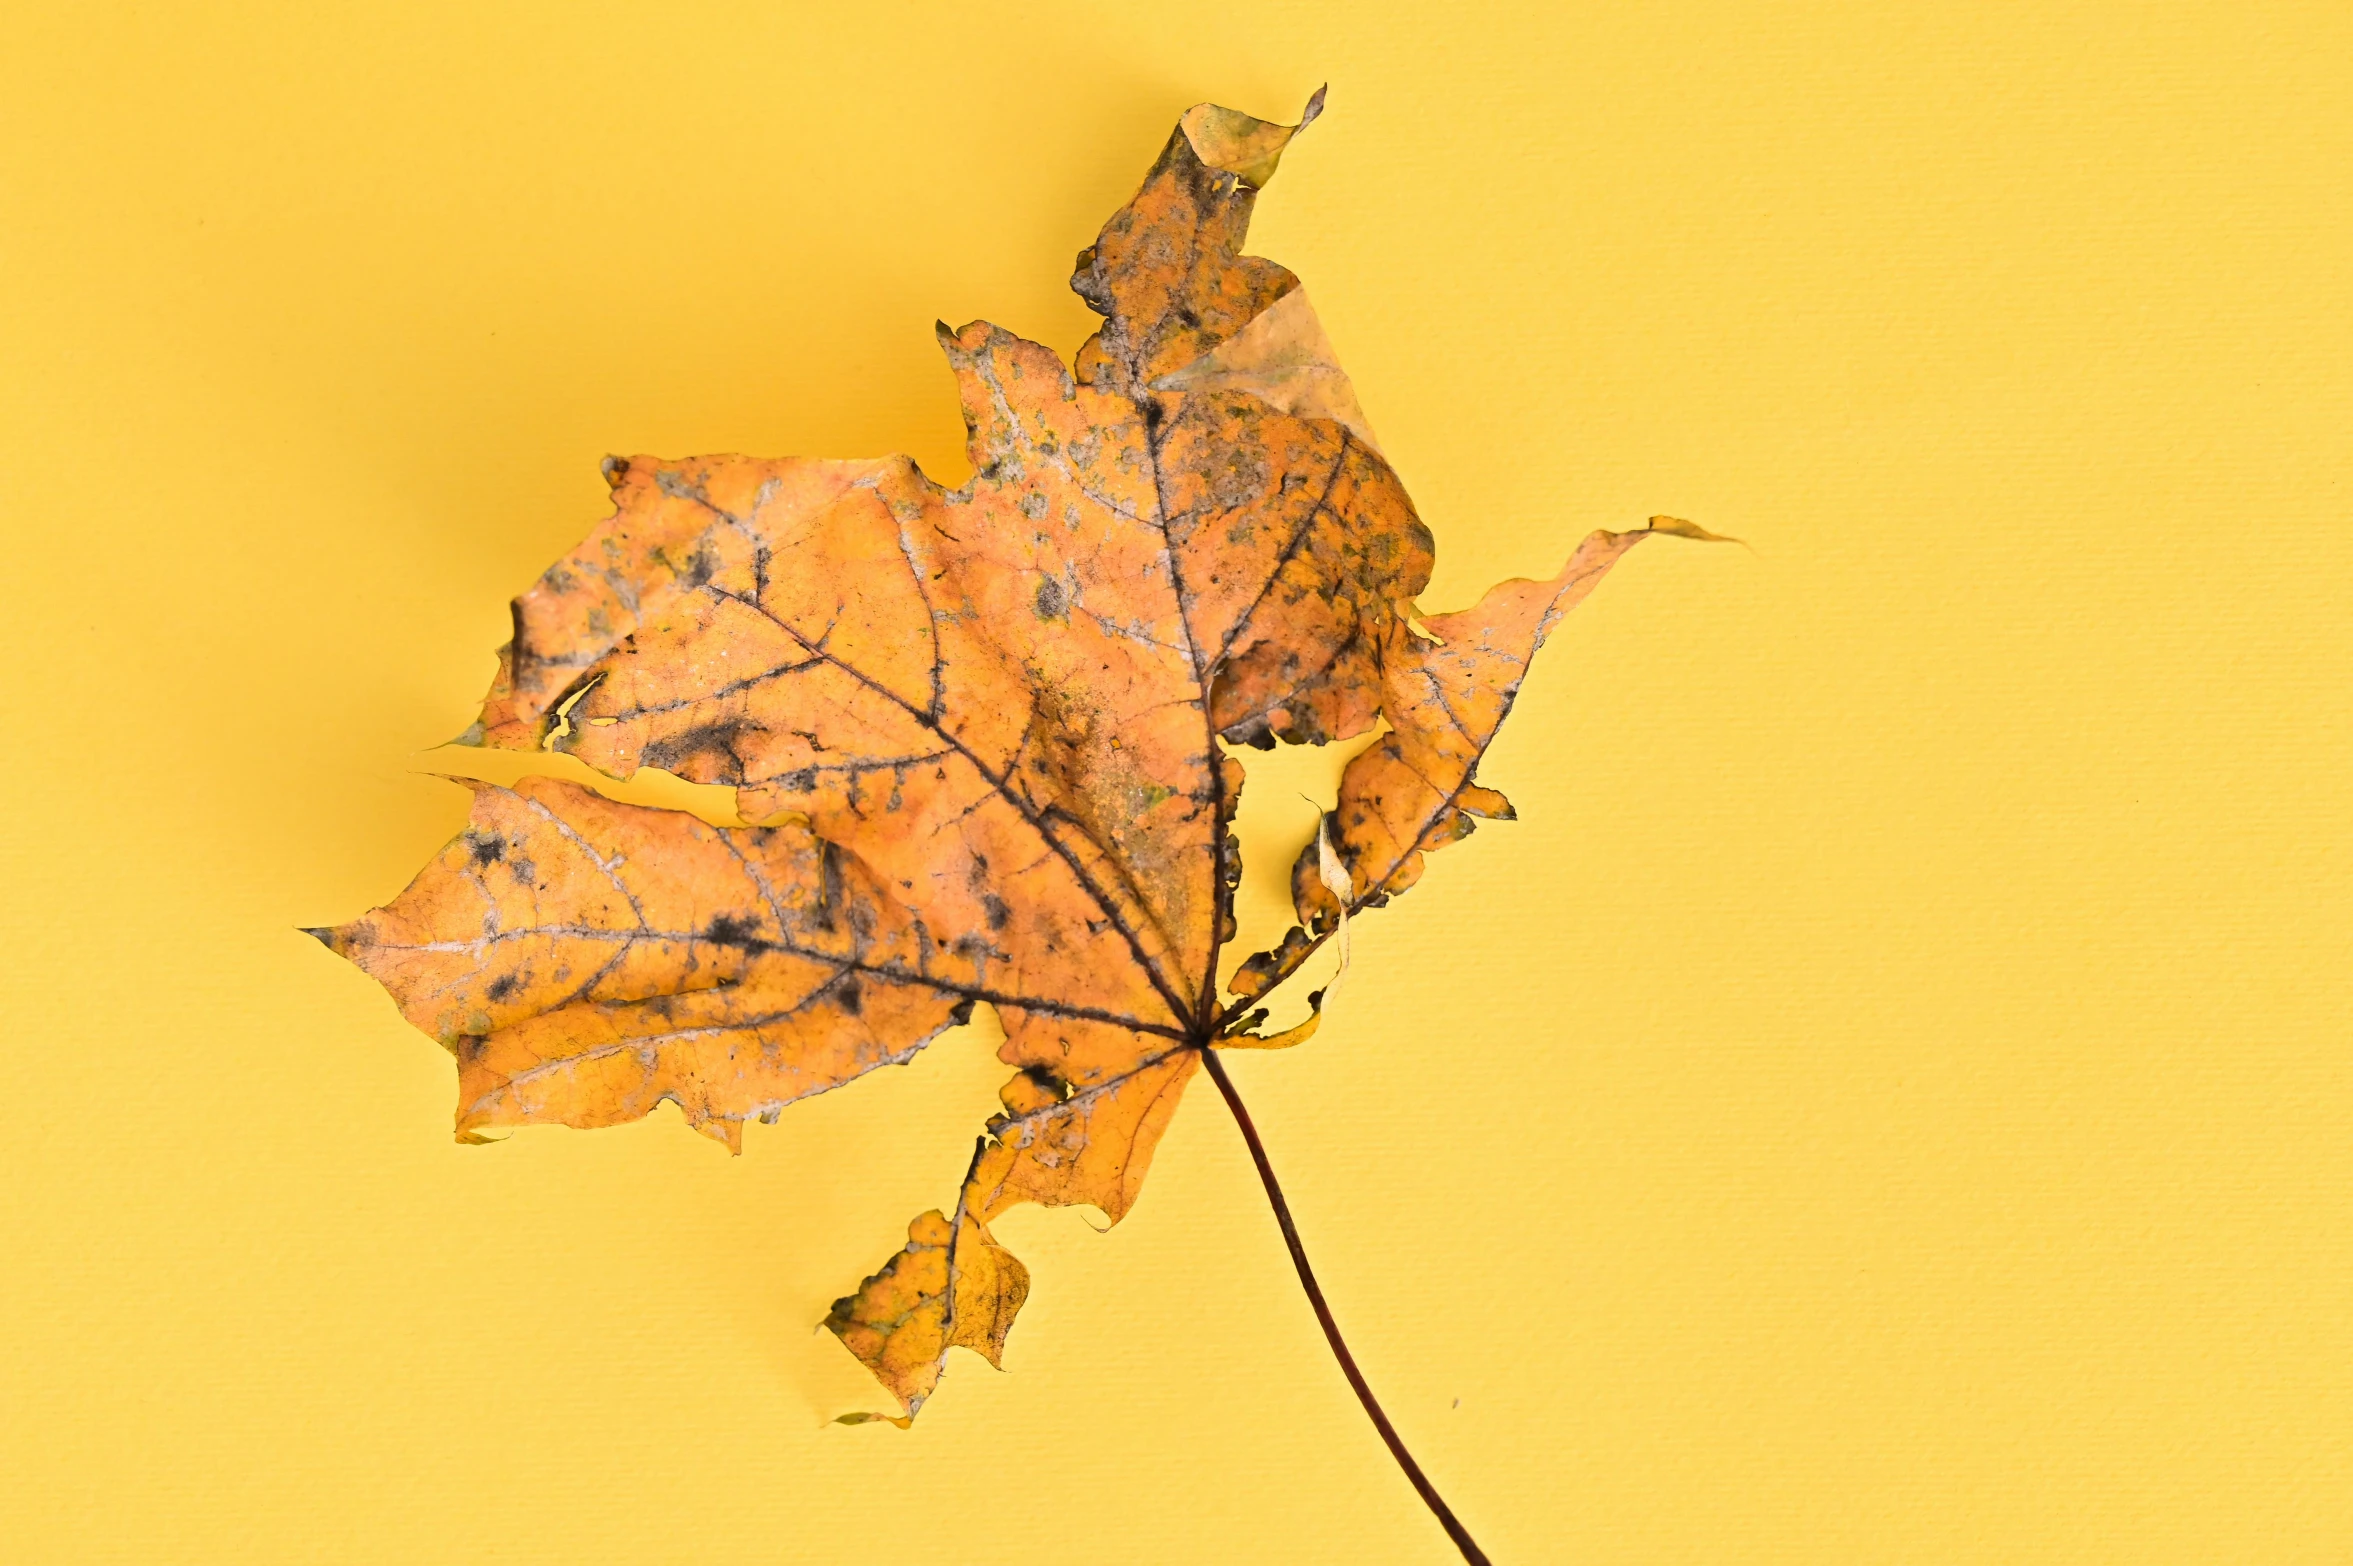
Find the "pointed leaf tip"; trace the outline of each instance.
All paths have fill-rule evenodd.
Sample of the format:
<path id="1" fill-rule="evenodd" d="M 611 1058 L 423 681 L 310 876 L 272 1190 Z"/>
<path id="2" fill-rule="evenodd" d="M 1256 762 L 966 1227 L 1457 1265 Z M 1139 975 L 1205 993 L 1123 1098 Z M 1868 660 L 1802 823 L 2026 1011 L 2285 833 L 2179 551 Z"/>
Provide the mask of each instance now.
<path id="1" fill-rule="evenodd" d="M 1688 520 L 1664 515 L 1650 517 L 1645 531 L 1709 542 L 1730 542 L 1746 546 L 1743 540 L 1713 533 Z"/>
<path id="2" fill-rule="evenodd" d="M 334 931 L 332 927 L 297 927 L 299 932 L 310 936 L 332 951 Z"/>

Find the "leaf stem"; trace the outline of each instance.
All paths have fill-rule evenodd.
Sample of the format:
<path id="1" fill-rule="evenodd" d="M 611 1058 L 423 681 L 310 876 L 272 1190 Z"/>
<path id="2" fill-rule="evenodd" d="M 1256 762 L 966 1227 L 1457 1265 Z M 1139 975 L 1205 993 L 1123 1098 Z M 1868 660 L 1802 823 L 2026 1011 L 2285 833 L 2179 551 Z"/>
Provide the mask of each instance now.
<path id="1" fill-rule="evenodd" d="M 1470 1566 L 1492 1566 L 1487 1555 L 1479 1548 L 1408 1451 L 1376 1399 L 1347 1346 L 1314 1275 L 1285 1198 L 1260 1137 L 1216 1049 L 1203 1048 L 1204 1064 L 1232 1113 L 1255 1164 L 1300 1279 L 1323 1332 L 1345 1376 L 1394 1459 Z"/>

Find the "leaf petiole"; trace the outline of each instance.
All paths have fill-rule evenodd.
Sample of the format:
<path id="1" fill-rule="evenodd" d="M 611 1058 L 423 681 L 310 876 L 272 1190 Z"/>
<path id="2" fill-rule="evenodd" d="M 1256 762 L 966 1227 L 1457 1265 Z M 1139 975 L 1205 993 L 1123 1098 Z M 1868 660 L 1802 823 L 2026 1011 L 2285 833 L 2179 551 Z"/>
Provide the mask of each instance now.
<path id="1" fill-rule="evenodd" d="M 1345 1376 L 1394 1459 L 1470 1566 L 1492 1565 L 1414 1459 L 1379 1404 L 1347 1346 L 1313 1272 L 1285 1198 L 1257 1130 L 1215 1048 L 1203 1049 L 1204 1065 L 1232 1113 L 1253 1160 L 1311 1306 Z"/>

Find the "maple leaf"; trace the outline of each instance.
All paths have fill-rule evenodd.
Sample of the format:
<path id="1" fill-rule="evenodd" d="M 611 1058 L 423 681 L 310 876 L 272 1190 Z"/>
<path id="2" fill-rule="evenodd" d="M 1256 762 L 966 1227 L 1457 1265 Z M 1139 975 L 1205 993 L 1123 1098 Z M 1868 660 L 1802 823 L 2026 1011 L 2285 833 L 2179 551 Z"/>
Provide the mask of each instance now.
<path id="1" fill-rule="evenodd" d="M 1136 195 L 1080 255 L 1071 286 L 1105 321 L 1071 362 L 986 322 L 938 332 L 962 399 L 974 478 L 948 491 L 907 460 L 609 459 L 615 513 L 514 603 L 513 631 L 469 744 L 563 751 L 616 778 L 648 766 L 735 790 L 746 828 L 727 828 L 543 778 L 475 789 L 470 825 L 391 905 L 319 936 L 387 987 L 407 1017 L 457 1056 L 460 1136 L 522 1124 L 609 1125 L 672 1100 L 695 1127 L 738 1149 L 744 1123 L 913 1054 L 986 1001 L 1002 1020 L 1010 1079 L 953 1206 L 915 1218 L 903 1249 L 834 1308 L 826 1323 L 914 1417 L 958 1345 L 997 1361 L 1030 1280 L 990 1229 L 1016 1203 L 1092 1204 L 1115 1222 L 1131 1208 L 1169 1116 L 1204 1065 L 1241 1111 L 1212 1050 L 1297 1043 L 1315 1023 L 1261 1038 L 1255 1007 L 1333 933 L 1414 883 L 1426 854 L 1510 807 L 1474 775 L 1546 630 L 1650 530 L 1708 536 L 1675 520 L 1588 538 L 1550 582 L 1507 581 L 1469 610 L 1415 623 L 1433 543 L 1378 446 L 1294 275 L 1240 250 L 1253 204 L 1297 128 L 1206 105 L 1187 111 Z M 1299 926 L 1217 988 L 1242 864 L 1231 827 L 1244 773 L 1232 746 L 1343 740 L 1389 728 L 1355 760 L 1293 875 Z"/>

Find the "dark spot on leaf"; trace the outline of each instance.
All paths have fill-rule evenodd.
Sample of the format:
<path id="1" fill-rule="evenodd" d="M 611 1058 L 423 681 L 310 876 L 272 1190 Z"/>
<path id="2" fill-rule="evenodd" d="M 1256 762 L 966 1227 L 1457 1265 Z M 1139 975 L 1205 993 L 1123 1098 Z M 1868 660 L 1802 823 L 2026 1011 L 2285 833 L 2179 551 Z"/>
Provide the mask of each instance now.
<path id="1" fill-rule="evenodd" d="M 771 944 L 760 936 L 758 920 L 748 916 L 724 914 L 713 917 L 704 932 L 704 938 L 711 943 L 754 953 L 768 949 Z"/>
<path id="2" fill-rule="evenodd" d="M 861 1014 L 863 1002 L 862 990 L 856 978 L 849 978 L 841 982 L 834 991 L 835 997 L 842 1009 L 854 1016 Z"/>
<path id="3" fill-rule="evenodd" d="M 494 1002 L 506 1000 L 519 986 L 519 979 L 514 974 L 503 974 L 490 981 L 485 990 L 486 997 Z"/>
<path id="4" fill-rule="evenodd" d="M 707 541 L 703 541 L 677 573 L 678 586 L 690 591 L 704 587 L 716 574 L 720 563 L 718 553 Z"/>
<path id="5" fill-rule="evenodd" d="M 496 835 L 469 836 L 470 861 L 477 867 L 486 866 L 497 862 L 505 856 L 506 842 Z"/>
<path id="6" fill-rule="evenodd" d="M 819 842 L 819 898 L 816 922 L 819 928 L 830 933 L 837 928 L 835 914 L 843 901 L 843 876 L 839 847 L 828 839 Z"/>
<path id="7" fill-rule="evenodd" d="M 1035 597 L 1035 612 L 1040 619 L 1057 619 L 1062 616 L 1067 604 L 1066 592 L 1059 580 L 1048 576 L 1040 582 Z"/>
<path id="8" fill-rule="evenodd" d="M 692 727 L 646 745 L 640 758 L 644 764 L 692 778 L 699 772 L 709 774 L 708 781 L 740 783 L 745 775 L 744 761 L 738 747 L 745 736 L 765 732 L 764 727 L 745 718 L 729 718 Z"/>

